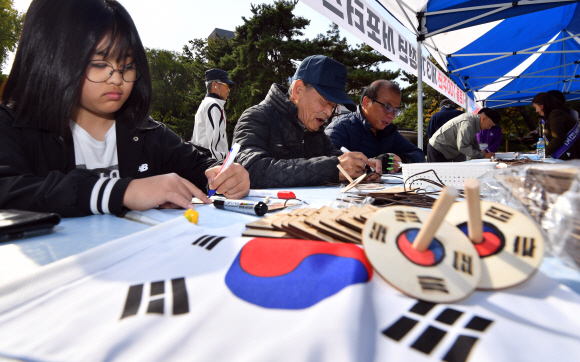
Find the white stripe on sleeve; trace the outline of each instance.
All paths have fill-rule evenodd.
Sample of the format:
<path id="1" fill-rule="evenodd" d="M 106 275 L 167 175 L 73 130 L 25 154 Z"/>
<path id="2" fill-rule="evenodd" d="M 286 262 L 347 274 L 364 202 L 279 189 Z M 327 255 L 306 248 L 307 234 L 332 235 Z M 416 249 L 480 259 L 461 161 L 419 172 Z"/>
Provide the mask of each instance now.
<path id="1" fill-rule="evenodd" d="M 109 207 L 108 209 L 109 200 L 112 190 L 115 184 L 119 179 L 120 178 L 111 178 L 107 185 L 106 185 L 102 198 L 102 204 L 101 208 L 105 214 L 110 214 Z"/>
<path id="2" fill-rule="evenodd" d="M 101 177 L 95 184 L 91 192 L 90 205 L 91 212 L 94 214 L 101 214 L 98 210 L 97 206 L 98 204 L 98 196 L 101 188 L 103 184 L 109 178 L 103 177 Z"/>

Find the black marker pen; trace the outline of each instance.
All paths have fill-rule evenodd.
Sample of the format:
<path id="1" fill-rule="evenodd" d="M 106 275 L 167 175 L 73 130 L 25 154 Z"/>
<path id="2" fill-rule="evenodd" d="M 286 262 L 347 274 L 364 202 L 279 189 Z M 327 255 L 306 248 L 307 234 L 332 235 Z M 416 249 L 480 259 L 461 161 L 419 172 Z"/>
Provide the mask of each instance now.
<path id="1" fill-rule="evenodd" d="M 263 216 L 268 210 L 268 206 L 263 202 L 255 202 L 240 200 L 221 200 L 217 199 L 212 202 L 216 208 L 247 214 L 259 216 Z"/>

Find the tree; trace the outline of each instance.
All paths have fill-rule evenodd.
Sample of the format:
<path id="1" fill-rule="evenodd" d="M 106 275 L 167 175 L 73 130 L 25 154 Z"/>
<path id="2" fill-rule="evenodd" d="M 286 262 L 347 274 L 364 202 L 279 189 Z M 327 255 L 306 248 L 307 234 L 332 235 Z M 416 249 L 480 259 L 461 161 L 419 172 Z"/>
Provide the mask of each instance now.
<path id="1" fill-rule="evenodd" d="M 24 18 L 24 15 L 19 13 L 13 7 L 13 0 L 0 0 L 0 69 L 4 66 L 8 57 L 8 53 L 14 51 L 19 38 Z"/>
<path id="2" fill-rule="evenodd" d="M 409 87 L 402 89 L 402 105 L 404 109 L 403 113 L 392 122 L 401 129 L 406 129 L 418 131 L 417 121 L 418 111 L 418 85 L 417 87 L 418 77 L 405 71 L 402 71 L 403 75 L 401 79 L 411 85 Z M 423 149 L 426 150 L 426 145 L 428 141 L 427 134 L 427 126 L 432 115 L 439 110 L 440 101 L 446 98 L 436 90 L 424 83 L 423 84 Z"/>
<path id="3" fill-rule="evenodd" d="M 153 118 L 167 125 L 184 139 L 189 140 L 192 134 L 194 113 L 190 106 L 192 95 L 191 93 L 194 88 L 194 82 L 193 71 L 190 63 L 183 61 L 180 54 L 168 50 L 146 49 L 147 55 L 149 62 L 152 80 L 153 94 L 152 110 L 151 113 Z"/>
<path id="4" fill-rule="evenodd" d="M 365 44 L 359 44 L 353 47 L 349 45 L 344 37 L 340 38 L 340 33 L 338 25 L 333 23 L 325 35 L 319 34 L 311 43 L 311 49 L 310 54 L 318 54 L 325 55 L 338 61 L 347 67 L 347 79 L 346 92 L 357 105 L 360 101 L 360 97 L 364 88 L 374 81 L 380 79 L 384 79 L 394 81 L 400 75 L 400 71 L 383 71 L 379 69 L 379 65 L 391 61 L 376 51 L 371 47 Z"/>

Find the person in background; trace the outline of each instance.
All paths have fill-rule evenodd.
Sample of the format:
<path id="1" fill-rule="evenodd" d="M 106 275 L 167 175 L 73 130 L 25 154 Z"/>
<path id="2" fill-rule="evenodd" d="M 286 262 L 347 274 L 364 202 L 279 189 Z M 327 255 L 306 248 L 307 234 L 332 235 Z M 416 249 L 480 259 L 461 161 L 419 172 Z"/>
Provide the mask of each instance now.
<path id="1" fill-rule="evenodd" d="M 458 162 L 465 161 L 467 156 L 475 159 L 490 158 L 495 154 L 492 152 L 487 153 L 480 151 L 479 144 L 477 140 L 477 133 L 481 130 L 487 130 L 500 123 L 501 117 L 497 111 L 488 108 L 484 112 L 477 114 L 465 113 L 451 120 L 441 127 L 430 139 L 427 148 L 427 162 Z"/>
<path id="2" fill-rule="evenodd" d="M 164 208 L 192 207 L 191 201 L 194 196 L 206 203 L 211 202 L 205 194 L 209 186 L 229 198 L 241 198 L 249 192 L 249 173 L 237 163 L 218 174 L 220 168 L 215 160 L 205 156 L 166 127 L 150 118 L 152 84 L 146 53 L 131 17 L 122 5 L 114 0 L 33 0 L 27 12 L 14 62 L 3 91 L 0 109 L 0 208 L 59 213 L 63 218 L 107 213 L 121 214 L 129 210 L 147 210 L 158 206 Z"/>
<path id="3" fill-rule="evenodd" d="M 560 106 L 566 108 L 572 117 L 577 121 L 579 120 L 579 115 L 577 111 L 566 107 L 566 101 L 567 101 L 565 96 L 561 91 L 557 90 L 552 90 L 545 92 L 552 96 L 558 101 Z"/>
<path id="4" fill-rule="evenodd" d="M 499 125 L 495 125 L 488 130 L 480 130 L 477 134 L 477 140 L 480 146 L 480 150 L 486 153 L 496 153 L 498 150 L 501 143 L 502 134 L 502 130 Z M 486 112 L 490 108 L 484 108 L 479 110 L 478 114 Z"/>
<path id="5" fill-rule="evenodd" d="M 377 80 L 366 87 L 362 94 L 360 103 L 356 111 L 337 118 L 326 128 L 325 132 L 330 138 L 335 147 L 340 149 L 344 147 L 349 150 L 361 152 L 367 157 L 381 160 L 384 173 L 395 173 L 400 171 L 400 162 L 407 163 L 425 162 L 425 155 L 422 150 L 412 144 L 397 131 L 397 126 L 392 123 L 393 119 L 400 114 L 401 91 L 397 84 L 387 80 Z M 393 159 L 390 163 L 389 158 Z"/>
<path id="6" fill-rule="evenodd" d="M 464 113 L 449 99 L 445 99 L 440 102 L 440 110 L 432 115 L 427 127 L 427 136 L 429 140 L 437 130 L 446 123 L 450 120 Z"/>
<path id="7" fill-rule="evenodd" d="M 233 142 L 241 144 L 241 149 L 236 159 L 249 171 L 252 188 L 264 188 L 312 186 L 338 182 L 346 179 L 338 169 L 339 164 L 353 179 L 364 174 L 367 165 L 380 172 L 380 161 L 369 159 L 360 152 L 343 153 L 336 148 L 320 127 L 334 112 L 338 104 L 344 104 L 349 110 L 354 111 L 356 107 L 345 91 L 347 76 L 347 70 L 344 65 L 328 57 L 320 55 L 314 55 L 303 59 L 296 72 L 289 90 L 278 84 L 272 85 L 264 101 L 246 110 L 239 119 L 235 128 Z M 375 175 L 370 179 L 377 179 L 380 175 Z"/>
<path id="8" fill-rule="evenodd" d="M 546 156 L 550 156 L 557 159 L 567 160 L 574 159 L 580 159 L 580 127 L 578 122 L 570 113 L 568 109 L 563 106 L 559 100 L 547 93 L 539 93 L 533 98 L 532 103 L 536 111 L 545 121 L 545 137 L 547 141 L 545 150 Z"/>
<path id="9" fill-rule="evenodd" d="M 216 68 L 205 71 L 205 80 L 207 93 L 204 99 L 200 105 L 195 116 L 195 122 L 191 142 L 196 145 L 202 146 L 208 150 L 213 158 L 219 161 L 223 161 L 228 153 L 228 145 L 226 133 L 226 118 L 224 106 L 230 91 L 230 86 L 235 83 L 228 78 L 228 73 L 222 70 Z"/>

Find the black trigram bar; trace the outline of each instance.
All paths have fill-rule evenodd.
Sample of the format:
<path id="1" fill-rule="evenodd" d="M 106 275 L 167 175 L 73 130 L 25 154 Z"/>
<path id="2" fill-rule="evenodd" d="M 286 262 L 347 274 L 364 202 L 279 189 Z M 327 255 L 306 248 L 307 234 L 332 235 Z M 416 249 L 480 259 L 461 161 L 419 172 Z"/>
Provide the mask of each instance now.
<path id="1" fill-rule="evenodd" d="M 147 310 L 147 314 L 148 313 L 164 314 L 164 298 L 154 300 L 150 300 Z M 165 281 L 158 281 L 156 282 L 152 282 L 151 285 L 150 296 L 154 296 L 161 295 L 165 293 L 165 287 L 164 289 Z"/>
<path id="2" fill-rule="evenodd" d="M 467 359 L 471 350 L 476 342 L 477 342 L 478 338 L 470 336 L 460 335 L 457 339 L 453 345 L 449 350 L 443 359 L 443 361 L 450 362 L 465 362 Z"/>
<path id="3" fill-rule="evenodd" d="M 453 266 L 456 270 L 461 271 L 470 275 L 472 275 L 472 256 L 455 251 L 454 252 L 454 259 Z"/>
<path id="4" fill-rule="evenodd" d="M 432 351 L 443 338 L 447 332 L 432 326 L 428 326 L 428 327 L 418 338 L 411 346 L 413 348 L 417 350 L 426 354 L 430 354 Z"/>
<path id="5" fill-rule="evenodd" d="M 412 212 L 406 211 L 395 211 L 395 216 L 397 221 L 402 222 L 407 222 L 407 221 L 420 223 L 421 222 L 416 213 L 411 211 Z"/>
<path id="6" fill-rule="evenodd" d="M 226 237 L 207 235 L 206 235 L 199 238 L 192 243 L 192 245 L 197 245 L 203 248 L 206 244 L 210 243 L 209 244 L 205 249 L 207 250 L 211 250 L 221 241 Z"/>
<path id="7" fill-rule="evenodd" d="M 397 221 L 402 222 L 406 222 L 406 220 L 405 216 L 404 211 L 395 211 L 395 216 Z"/>
<path id="8" fill-rule="evenodd" d="M 457 320 L 457 319 L 464 313 L 451 308 L 447 308 L 435 319 L 438 321 L 449 325 L 453 325 Z"/>
<path id="9" fill-rule="evenodd" d="M 173 315 L 185 314 L 189 312 L 188 297 L 184 278 L 171 279 L 173 295 Z M 125 305 L 121 318 L 122 319 L 126 317 L 136 315 L 139 309 L 142 300 L 143 288 L 143 284 L 130 286 Z M 160 297 L 162 298 L 150 300 L 147 309 L 147 313 L 164 314 L 164 303 L 165 297 Z M 151 297 L 164 294 L 164 281 L 151 282 Z"/>
<path id="10" fill-rule="evenodd" d="M 426 276 L 418 276 L 419 282 L 423 290 L 436 291 L 438 292 L 449 293 L 447 289 L 446 290 L 445 280 L 441 278 Z"/>
<path id="11" fill-rule="evenodd" d="M 387 227 L 383 225 L 373 222 L 372 230 L 371 231 L 369 237 L 372 239 L 385 243 L 385 239 L 387 231 Z"/>
<path id="12" fill-rule="evenodd" d="M 142 296 L 143 289 L 143 285 L 143 284 L 130 286 L 127 297 L 126 302 L 121 318 L 122 319 L 129 316 L 136 315 L 140 305 Z"/>
<path id="13" fill-rule="evenodd" d="M 189 312 L 188 301 L 188 297 L 184 278 L 179 278 L 177 279 L 172 279 L 173 301 L 173 315 L 184 314 Z"/>
<path id="14" fill-rule="evenodd" d="M 407 212 L 407 216 L 411 222 L 416 222 L 420 223 L 421 222 L 416 213 L 414 212 Z"/>
<path id="15" fill-rule="evenodd" d="M 159 281 L 155 282 L 152 282 L 151 285 L 150 296 L 154 296 L 158 295 L 163 294 L 165 293 L 164 289 L 165 291 L 164 285 L 165 287 L 165 282 L 163 281 Z"/>
<path id="16" fill-rule="evenodd" d="M 508 212 L 492 206 L 485 214 L 486 215 L 502 222 L 506 223 L 513 215 L 513 213 Z"/>
<path id="17" fill-rule="evenodd" d="M 152 300 L 150 301 L 147 309 L 147 313 L 154 314 L 164 314 L 164 298 L 159 298 L 161 299 Z"/>
<path id="18" fill-rule="evenodd" d="M 468 323 L 464 328 L 482 332 L 486 330 L 493 322 L 492 320 L 491 320 L 476 316 L 474 316 Z"/>
<path id="19" fill-rule="evenodd" d="M 204 239 L 209 239 L 213 237 L 213 236 L 208 235 L 204 235 L 193 242 L 192 245 L 197 245 L 200 241 L 203 242 L 206 240 Z M 204 244 L 205 246 L 205 243 Z"/>
<path id="20" fill-rule="evenodd" d="M 534 238 L 530 238 L 517 236 L 514 243 L 514 254 L 516 255 L 521 254 L 521 256 L 526 256 L 533 257 L 535 246 L 535 240 Z M 521 251 L 520 248 L 520 244 L 521 246 Z"/>
<path id="21" fill-rule="evenodd" d="M 382 331 L 382 334 L 396 341 L 400 341 L 418 322 L 417 321 L 404 316 L 403 316 L 388 328 Z"/>
<path id="22" fill-rule="evenodd" d="M 410 310 L 410 312 L 424 316 L 437 304 L 429 302 L 422 301 L 418 301 Z"/>
<path id="23" fill-rule="evenodd" d="M 224 237 L 215 237 L 211 242 L 206 248 L 206 250 L 212 250 L 218 243 L 224 239 L 226 238 Z"/>

